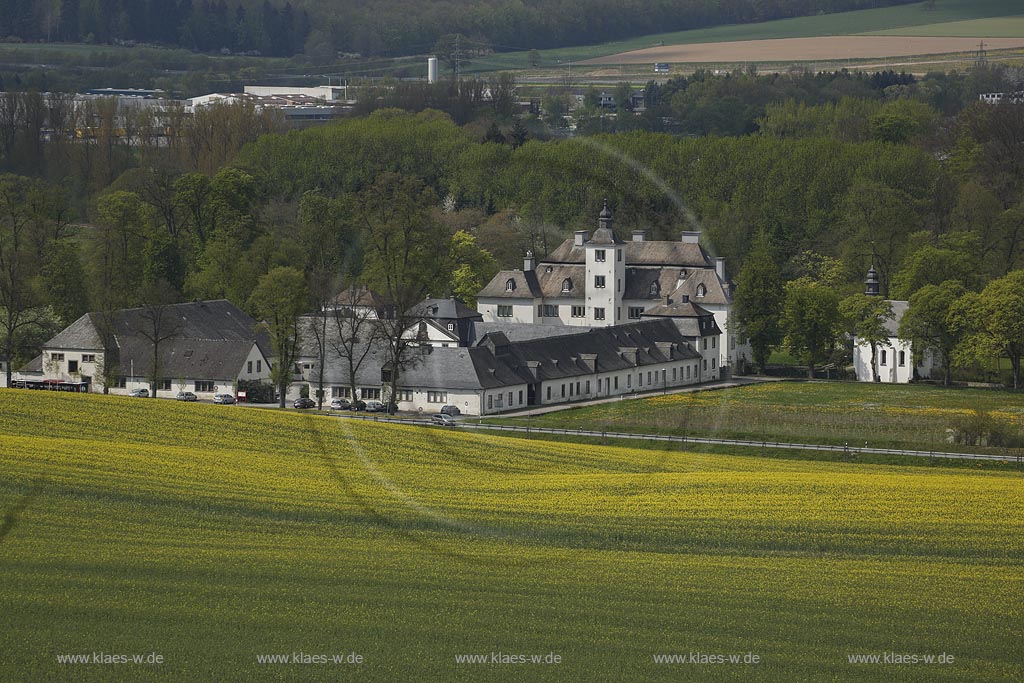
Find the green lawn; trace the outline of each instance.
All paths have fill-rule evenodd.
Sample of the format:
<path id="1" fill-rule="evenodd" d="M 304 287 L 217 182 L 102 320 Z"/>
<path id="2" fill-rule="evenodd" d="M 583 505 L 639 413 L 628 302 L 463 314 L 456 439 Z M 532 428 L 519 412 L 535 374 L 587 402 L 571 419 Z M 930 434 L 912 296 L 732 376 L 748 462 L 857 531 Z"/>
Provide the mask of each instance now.
<path id="1" fill-rule="evenodd" d="M 870 35 L 891 35 L 936 37 L 1019 37 L 1024 36 L 1024 16 L 1002 16 L 1002 17 L 950 22 L 903 28 L 874 31 Z"/>
<path id="2" fill-rule="evenodd" d="M 1020 652 L 1024 498 L 1019 474 L 791 461 L 548 443 L 223 406 L 185 405 L 165 401 L 0 390 L 0 681 L 71 680 L 676 681 L 928 681 L 1019 681 L 1024 675 Z M 956 656 L 953 665 L 850 665 L 847 655 L 893 653 Z M 654 654 L 757 654 L 758 665 L 654 664 Z M 160 654 L 164 664 L 58 664 L 57 654 Z M 456 664 L 456 654 L 558 654 L 561 664 Z M 296 653 L 363 656 L 356 664 L 258 664 L 256 655 Z"/>
<path id="3" fill-rule="evenodd" d="M 540 68 L 563 66 L 568 61 L 580 61 L 633 50 L 665 45 L 782 38 L 794 38 L 886 32 L 909 35 L 960 36 L 986 35 L 973 33 L 944 33 L 942 23 L 997 18 L 992 25 L 999 27 L 999 37 L 1013 37 L 1024 35 L 1015 19 L 1003 25 L 1002 17 L 1023 14 L 1020 0 L 937 0 L 934 10 L 926 10 L 921 2 L 890 7 L 779 20 L 754 24 L 731 25 L 702 29 L 650 35 L 602 44 L 540 51 Z M 488 71 L 530 68 L 529 53 L 523 52 L 497 54 L 472 60 L 467 71 Z"/>
<path id="4" fill-rule="evenodd" d="M 737 388 L 672 395 L 616 402 L 555 412 L 533 418 L 509 418 L 512 422 L 550 427 L 707 436 L 776 441 L 838 444 L 930 450 L 989 452 L 1003 453 L 1007 451 L 947 443 L 948 431 L 978 409 L 988 412 L 991 418 L 1020 433 L 1024 428 L 1024 393 L 981 389 L 947 389 L 931 386 L 798 381 L 794 382 L 769 382 Z"/>

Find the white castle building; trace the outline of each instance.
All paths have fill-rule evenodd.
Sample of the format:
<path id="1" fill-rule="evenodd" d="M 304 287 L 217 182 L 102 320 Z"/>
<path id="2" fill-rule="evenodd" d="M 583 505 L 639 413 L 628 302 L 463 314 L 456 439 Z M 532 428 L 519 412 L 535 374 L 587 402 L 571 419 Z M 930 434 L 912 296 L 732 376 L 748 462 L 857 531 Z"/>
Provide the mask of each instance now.
<path id="1" fill-rule="evenodd" d="M 732 285 L 726 277 L 724 258 L 712 258 L 701 246 L 699 232 L 682 232 L 680 241 L 648 241 L 644 230 L 633 231 L 631 241 L 623 241 L 612 228 L 612 215 L 606 203 L 594 232 L 578 231 L 538 263 L 531 251 L 526 254 L 523 270 L 500 271 L 479 294 L 477 307 L 485 322 L 525 323 L 590 327 L 612 326 L 640 321 L 646 311 L 664 305 L 666 300 L 689 301 L 712 313 L 723 334 L 719 363 L 722 367 L 735 368 L 746 364 L 750 358 L 749 346 L 736 335 L 736 324 L 732 319 Z"/>

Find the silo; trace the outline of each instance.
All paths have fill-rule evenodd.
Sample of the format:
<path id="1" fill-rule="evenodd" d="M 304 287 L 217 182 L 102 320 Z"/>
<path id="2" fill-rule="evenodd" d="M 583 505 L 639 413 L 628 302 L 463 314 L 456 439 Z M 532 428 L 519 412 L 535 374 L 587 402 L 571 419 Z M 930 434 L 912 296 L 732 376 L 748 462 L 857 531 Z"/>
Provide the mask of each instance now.
<path id="1" fill-rule="evenodd" d="M 428 57 L 428 83 L 436 83 L 438 74 L 438 61 L 436 57 Z"/>

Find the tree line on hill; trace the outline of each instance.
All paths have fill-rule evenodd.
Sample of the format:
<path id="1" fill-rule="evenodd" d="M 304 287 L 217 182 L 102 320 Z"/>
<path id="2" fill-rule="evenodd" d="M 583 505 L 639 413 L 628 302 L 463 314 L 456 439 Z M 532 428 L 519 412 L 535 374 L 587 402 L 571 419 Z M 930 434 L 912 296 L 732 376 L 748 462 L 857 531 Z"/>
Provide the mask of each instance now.
<path id="1" fill-rule="evenodd" d="M 294 8 L 288 1 L 278 5 L 265 0 L 261 3 L 215 0 L 0 0 L 0 40 L 31 42 L 71 42 L 127 44 L 142 43 L 175 46 L 202 52 L 216 52 L 225 49 L 235 52 L 251 52 L 266 56 L 289 56 L 303 52 L 310 29 L 310 19 L 306 10 Z"/>
<path id="2" fill-rule="evenodd" d="M 0 0 L 0 37 L 33 42 L 138 42 L 176 46 L 202 51 L 218 51 L 225 48 L 243 52 L 255 50 L 264 55 L 287 56 L 304 52 L 329 57 L 338 51 L 368 55 L 423 54 L 443 36 L 456 33 L 479 45 L 493 46 L 496 50 L 557 47 L 598 43 L 641 35 L 727 24 L 751 23 L 789 17 L 904 4 L 912 0 L 746 0 L 712 3 L 701 0 L 675 0 L 655 4 L 637 1 L 615 2 L 599 0 L 523 3 L 512 0 L 448 0 L 444 2 L 413 3 L 402 0 L 377 0 L 373 2 L 308 0 L 279 4 L 253 1 L 197 0 Z"/>
<path id="3" fill-rule="evenodd" d="M 474 104 L 477 115 L 461 127 L 444 112 L 383 109 L 314 128 L 284 132 L 249 106 L 212 107 L 168 138 L 128 144 L 111 131 L 113 118 L 79 139 L 37 135 L 38 127 L 0 128 L 0 166 L 10 172 L 0 184 L 0 300 L 7 321 L 0 335 L 15 361 L 27 360 L 46 336 L 88 310 L 108 310 L 158 301 L 227 297 L 255 315 L 265 310 L 251 296 L 269 274 L 284 267 L 291 282 L 302 282 L 307 311 L 351 283 L 437 296 L 455 295 L 468 302 L 499 268 L 518 268 L 525 250 L 545 255 L 576 229 L 590 229 L 606 197 L 622 232 L 644 227 L 652 239 L 678 239 L 680 230 L 701 229 L 708 250 L 726 258 L 730 275 L 741 280 L 763 241 L 782 282 L 810 283 L 841 301 L 858 292 L 871 261 L 878 271 L 883 298 L 910 299 L 935 287 L 980 296 L 1024 265 L 1024 107 L 973 103 L 950 117 L 925 101 L 918 90 L 886 87 L 877 98 L 824 99 L 820 102 L 767 104 L 756 134 L 693 137 L 643 131 L 548 139 L 536 117 L 502 116 L 492 97 Z M 380 240 L 407 247 L 407 254 L 428 253 L 429 273 L 411 270 L 416 287 L 387 281 L 391 256 L 374 249 Z M 381 197 L 414 196 L 399 215 Z M 814 310 L 813 299 L 803 291 L 805 304 L 793 310 Z"/>

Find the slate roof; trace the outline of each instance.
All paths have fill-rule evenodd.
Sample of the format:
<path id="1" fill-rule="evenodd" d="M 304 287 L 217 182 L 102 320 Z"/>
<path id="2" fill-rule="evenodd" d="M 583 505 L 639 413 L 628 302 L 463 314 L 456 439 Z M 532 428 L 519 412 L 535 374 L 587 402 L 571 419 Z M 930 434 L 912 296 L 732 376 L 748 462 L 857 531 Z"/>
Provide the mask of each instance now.
<path id="1" fill-rule="evenodd" d="M 487 334 L 472 350 L 472 356 L 481 385 L 486 388 L 583 376 L 679 360 L 700 358 L 700 354 L 692 349 L 671 320 L 652 320 L 617 326 L 596 328 L 573 335 L 516 342 L 511 342 L 500 333 Z"/>
<path id="2" fill-rule="evenodd" d="M 160 344 L 161 374 L 165 379 L 190 378 L 234 380 L 255 343 L 266 359 L 272 356 L 269 336 L 257 326 L 257 322 L 227 300 L 210 300 L 168 305 L 161 310 L 161 328 L 174 334 Z M 104 351 L 115 354 L 123 372 L 134 366 L 136 375 L 143 375 L 152 365 L 152 342 L 143 334 L 154 327 L 146 308 L 117 310 L 110 316 L 109 327 L 112 338 L 104 345 L 100 332 L 105 326 L 100 313 L 87 313 L 43 345 L 47 349 L 74 349 Z"/>
<path id="3" fill-rule="evenodd" d="M 674 300 L 669 296 L 668 300 L 643 312 L 642 318 L 652 318 L 673 319 L 682 334 L 687 337 L 698 337 L 719 335 L 723 334 L 715 321 L 714 314 L 691 300 Z"/>
<path id="4" fill-rule="evenodd" d="M 594 328 L 587 326 L 575 326 L 537 323 L 533 324 L 528 324 L 501 322 L 476 322 L 472 325 L 469 341 L 470 345 L 474 345 L 487 334 L 493 332 L 503 332 L 510 341 L 525 341 L 539 338 L 556 337 L 577 334 Z"/>
<path id="5" fill-rule="evenodd" d="M 604 246 L 618 245 L 625 244 L 611 228 L 607 227 L 599 227 L 585 243 L 589 245 Z"/>
<path id="6" fill-rule="evenodd" d="M 884 326 L 890 337 L 898 337 L 898 330 L 900 322 L 903 316 L 909 308 L 909 304 L 907 301 L 893 300 L 888 300 L 893 312 L 893 317 L 885 321 Z"/>
<path id="7" fill-rule="evenodd" d="M 540 267 L 536 272 L 542 296 L 546 298 L 576 298 L 581 299 L 585 298 L 586 282 L 585 265 L 546 265 Z M 569 291 L 563 291 L 563 284 L 567 278 L 571 282 Z"/>
<path id="8" fill-rule="evenodd" d="M 98 319 L 93 318 L 98 314 L 86 313 L 66 328 L 49 340 L 43 347 L 48 348 L 98 350 L 102 351 L 105 347 L 99 331 Z"/>
<path id="9" fill-rule="evenodd" d="M 629 241 L 623 245 L 625 263 L 627 267 L 633 265 L 658 266 L 671 266 L 691 268 L 708 268 L 714 265 L 699 244 L 673 241 L 645 241 L 641 242 Z M 585 264 L 586 247 L 575 245 L 574 238 L 565 241 L 541 261 L 541 265 L 549 264 Z"/>
<path id="10" fill-rule="evenodd" d="M 477 294 L 478 298 L 538 298 L 542 297 L 541 288 L 536 271 L 526 271 L 512 270 L 510 271 L 501 271 Z M 506 291 L 507 282 L 510 278 L 515 284 L 513 291 Z"/>
<path id="11" fill-rule="evenodd" d="M 41 374 L 43 370 L 42 363 L 42 355 L 40 354 L 35 357 L 19 370 L 20 373 L 29 374 Z"/>
<path id="12" fill-rule="evenodd" d="M 588 376 L 596 372 L 606 372 L 680 360 L 700 358 L 700 354 L 691 348 L 672 320 L 662 319 L 617 326 L 578 330 L 561 336 L 512 341 L 500 330 L 488 332 L 474 347 L 424 347 L 412 350 L 410 354 L 416 362 L 403 370 L 400 384 L 404 387 L 468 390 L 488 389 L 565 378 Z M 357 385 L 378 387 L 381 383 L 380 370 L 387 357 L 383 345 L 377 344 L 370 351 L 358 372 Z M 329 352 L 325 368 L 325 383 L 329 385 L 347 385 L 348 381 L 345 362 Z"/>
<path id="13" fill-rule="evenodd" d="M 475 310 L 468 307 L 453 297 L 445 299 L 434 298 L 426 299 L 417 306 L 416 312 L 423 317 L 448 320 L 469 319 L 482 320 L 482 314 Z"/>
<path id="14" fill-rule="evenodd" d="M 715 270 L 711 269 L 688 270 L 686 276 L 676 289 L 670 292 L 673 300 L 681 300 L 684 295 L 688 296 L 693 300 L 702 304 L 725 305 L 732 303 L 732 295 L 728 286 L 720 280 Z M 698 288 L 702 283 L 707 291 L 703 297 L 697 296 Z"/>
<path id="15" fill-rule="evenodd" d="M 634 268 L 625 268 L 625 286 L 623 296 L 623 300 L 651 300 L 662 299 L 664 295 L 676 289 L 681 275 L 686 270 L 679 268 Z M 651 285 L 654 281 L 658 283 L 657 292 L 651 293 Z"/>

